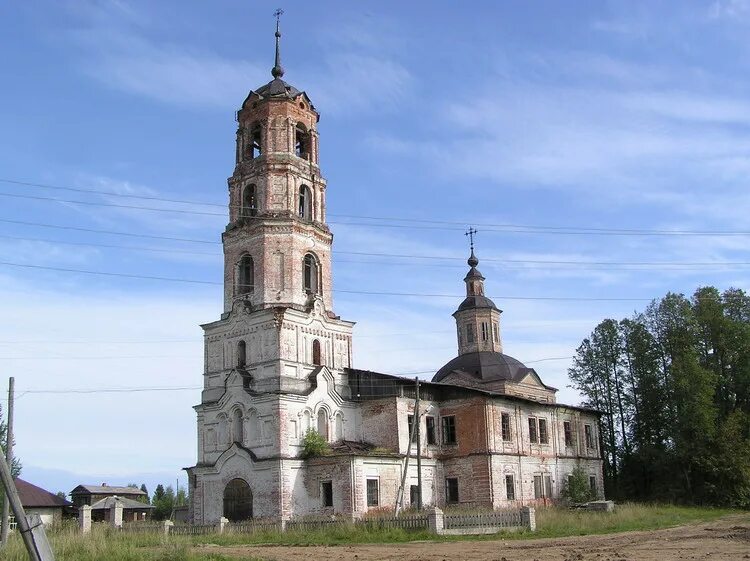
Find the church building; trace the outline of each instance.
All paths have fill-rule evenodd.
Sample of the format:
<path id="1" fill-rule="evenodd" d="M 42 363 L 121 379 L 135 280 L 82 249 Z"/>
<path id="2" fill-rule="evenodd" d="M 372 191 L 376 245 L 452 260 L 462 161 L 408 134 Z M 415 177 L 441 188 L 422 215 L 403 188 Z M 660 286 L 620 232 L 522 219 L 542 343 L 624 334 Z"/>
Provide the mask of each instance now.
<path id="1" fill-rule="evenodd" d="M 326 183 L 319 166 L 318 113 L 307 94 L 284 81 L 279 52 L 280 34 L 277 23 L 275 63 L 270 82 L 250 92 L 237 113 L 236 166 L 229 180 L 229 222 L 222 236 L 224 252 L 224 309 L 219 319 L 203 325 L 205 344 L 204 387 L 197 412 L 197 464 L 188 469 L 191 519 L 196 524 L 216 523 L 222 516 L 234 521 L 255 517 L 285 519 L 314 514 L 361 515 L 372 509 L 393 509 L 399 500 L 405 507 L 458 505 L 493 509 L 556 501 L 568 477 L 577 465 L 587 472 L 592 490 L 604 497 L 597 411 L 556 403 L 556 389 L 544 384 L 536 370 L 503 353 L 499 308 L 487 297 L 472 243 L 465 283 L 466 296 L 453 315 L 457 329 L 458 356 L 437 371 L 429 383 L 352 367 L 353 322 L 340 318 L 333 310 L 331 255 L 333 236 L 326 222 Z M 305 457 L 304 440 L 314 430 L 329 444 L 327 453 Z"/>

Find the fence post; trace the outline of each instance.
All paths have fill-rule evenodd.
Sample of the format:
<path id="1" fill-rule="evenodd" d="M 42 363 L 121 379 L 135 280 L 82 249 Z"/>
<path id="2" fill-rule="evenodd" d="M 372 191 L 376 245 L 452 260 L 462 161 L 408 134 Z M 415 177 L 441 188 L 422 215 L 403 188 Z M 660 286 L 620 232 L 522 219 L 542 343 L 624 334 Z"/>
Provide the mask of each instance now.
<path id="1" fill-rule="evenodd" d="M 444 527 L 444 514 L 442 510 L 438 507 L 434 507 L 428 510 L 428 524 L 430 531 L 436 534 L 442 534 Z"/>
<path id="2" fill-rule="evenodd" d="M 521 508 L 521 521 L 523 526 L 533 532 L 536 531 L 535 511 L 534 507 L 525 506 Z"/>
<path id="3" fill-rule="evenodd" d="M 91 512 L 91 505 L 82 505 L 79 509 L 79 526 L 81 533 L 89 533 L 91 530 L 92 519 Z"/>
<path id="4" fill-rule="evenodd" d="M 163 523 L 163 527 L 164 535 L 168 536 L 170 533 L 172 527 L 174 526 L 174 522 L 170 520 L 165 520 Z"/>
<path id="5" fill-rule="evenodd" d="M 112 506 L 110 509 L 110 522 L 112 526 L 116 528 L 121 529 L 123 524 L 123 504 L 119 501 L 117 497 L 114 497 L 114 501 Z"/>
<path id="6" fill-rule="evenodd" d="M 220 519 L 219 524 L 219 533 L 222 534 L 224 533 L 225 526 L 229 524 L 229 520 L 226 518 L 222 516 Z"/>

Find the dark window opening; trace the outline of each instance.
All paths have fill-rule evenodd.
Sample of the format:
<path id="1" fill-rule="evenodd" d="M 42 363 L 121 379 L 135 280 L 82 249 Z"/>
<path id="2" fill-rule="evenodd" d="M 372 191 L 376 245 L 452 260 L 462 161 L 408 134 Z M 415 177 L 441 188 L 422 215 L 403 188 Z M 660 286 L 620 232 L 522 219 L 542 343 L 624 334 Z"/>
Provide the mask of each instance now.
<path id="1" fill-rule="evenodd" d="M 510 414 L 506 413 L 501 413 L 501 428 L 502 440 L 507 442 L 511 441 L 511 433 Z"/>
<path id="2" fill-rule="evenodd" d="M 505 476 L 506 496 L 507 500 L 515 500 L 515 496 L 514 477 L 511 473 Z"/>
<path id="3" fill-rule="evenodd" d="M 530 442 L 534 443 L 538 443 L 538 436 L 536 418 L 531 417 L 528 419 L 529 431 L 529 436 Z"/>
<path id="4" fill-rule="evenodd" d="M 416 442 L 416 432 L 412 432 L 414 431 L 414 415 L 408 415 L 407 418 L 408 435 L 411 442 Z"/>
<path id="5" fill-rule="evenodd" d="M 590 489 L 595 496 L 597 495 L 597 484 L 596 477 L 592 475 L 589 478 Z"/>
<path id="6" fill-rule="evenodd" d="M 248 154 L 251 159 L 253 159 L 262 155 L 261 134 L 261 129 L 260 125 L 254 125 L 251 129 L 250 138 L 250 143 L 248 151 Z"/>
<path id="7" fill-rule="evenodd" d="M 481 337 L 483 342 L 487 342 L 489 338 L 489 334 L 488 325 L 486 322 L 482 322 L 481 327 Z"/>
<path id="8" fill-rule="evenodd" d="M 534 475 L 534 498 L 536 499 L 543 498 L 542 475 Z"/>
<path id="9" fill-rule="evenodd" d="M 379 502 L 379 483 L 378 479 L 367 479 L 366 483 L 367 507 L 374 507 L 378 506 Z"/>
<path id="10" fill-rule="evenodd" d="M 459 501 L 459 497 L 458 478 L 446 478 L 445 483 L 445 496 L 446 504 L 457 504 Z"/>
<path id="11" fill-rule="evenodd" d="M 238 409 L 233 412 L 233 442 L 243 443 L 244 435 L 244 419 L 241 411 Z"/>
<path id="12" fill-rule="evenodd" d="M 499 342 L 499 324 L 495 323 L 493 323 L 493 338 L 495 342 Z"/>
<path id="13" fill-rule="evenodd" d="M 304 290 L 308 293 L 320 293 L 319 270 L 317 259 L 313 254 L 308 253 L 304 259 Z"/>
<path id="14" fill-rule="evenodd" d="M 238 265 L 238 282 L 237 293 L 242 294 L 251 293 L 254 289 L 254 265 L 252 257 L 246 254 L 242 256 Z"/>
<path id="15" fill-rule="evenodd" d="M 238 341 L 237 350 L 237 366 L 242 367 L 246 366 L 246 344 L 244 340 Z"/>
<path id="16" fill-rule="evenodd" d="M 322 507 L 333 507 L 333 490 L 332 481 L 322 481 L 321 483 L 321 487 Z"/>
<path id="17" fill-rule="evenodd" d="M 243 192 L 241 211 L 241 217 L 245 218 L 248 217 L 256 216 L 257 212 L 256 187 L 254 184 L 246 186 Z"/>
<path id="18" fill-rule="evenodd" d="M 308 220 L 312 220 L 312 213 L 311 194 L 309 188 L 304 185 L 299 188 L 298 215 L 303 219 Z"/>
<path id="19" fill-rule="evenodd" d="M 426 439 L 428 445 L 436 445 L 435 418 L 431 416 L 426 416 Z"/>
<path id="20" fill-rule="evenodd" d="M 315 365 L 321 365 L 322 363 L 321 348 L 321 344 L 319 340 L 315 339 L 312 345 L 312 363 Z"/>
<path id="21" fill-rule="evenodd" d="M 298 123 L 295 129 L 295 155 L 301 158 L 310 159 L 310 150 L 311 138 L 310 134 L 302 123 Z"/>
<path id="22" fill-rule="evenodd" d="M 565 446 L 573 446 L 572 425 L 570 421 L 564 421 L 563 426 L 564 430 L 564 434 Z"/>
<path id="23" fill-rule="evenodd" d="M 455 416 L 446 416 L 442 418 L 442 426 L 443 444 L 456 444 L 456 423 Z"/>
<path id="24" fill-rule="evenodd" d="M 419 485 L 410 485 L 410 506 L 415 507 L 419 506 Z"/>

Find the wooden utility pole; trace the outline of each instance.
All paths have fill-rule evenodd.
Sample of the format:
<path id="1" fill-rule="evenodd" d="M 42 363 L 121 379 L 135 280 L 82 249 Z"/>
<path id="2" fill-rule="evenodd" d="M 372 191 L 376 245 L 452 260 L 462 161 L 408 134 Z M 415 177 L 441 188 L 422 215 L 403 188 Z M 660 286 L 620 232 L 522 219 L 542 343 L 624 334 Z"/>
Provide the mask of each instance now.
<path id="1" fill-rule="evenodd" d="M 8 389 L 8 405 L 7 412 L 6 439 L 5 458 L 10 470 L 13 463 L 13 430 L 14 408 L 14 377 L 10 377 Z M 0 545 L 7 543 L 9 528 L 9 498 L 6 492 L 3 499 L 2 512 L 0 515 Z"/>
<path id="2" fill-rule="evenodd" d="M 395 508 L 395 513 L 397 516 L 399 512 L 403 507 L 403 501 L 405 493 L 405 488 L 412 443 L 416 440 L 419 428 L 419 391 L 418 378 L 417 380 L 417 386 L 412 428 L 410 432 L 401 482 L 401 484 L 398 490 Z M 418 453 L 418 461 L 420 461 L 419 450 Z"/>
<path id="3" fill-rule="evenodd" d="M 417 486 L 418 490 L 417 497 L 417 508 L 420 512 L 423 508 L 422 497 L 422 483 L 421 460 L 421 425 L 419 412 L 420 396 L 420 383 L 418 378 L 415 378 L 416 384 L 416 395 L 415 412 L 416 434 L 417 458 Z"/>
<path id="4" fill-rule="evenodd" d="M 23 539 L 31 561 L 54 561 L 54 556 L 50 547 L 39 515 L 33 515 L 31 523 L 27 518 L 16 489 L 9 466 L 4 457 L 0 456 L 0 480 L 5 490 L 6 497 L 8 497 L 11 509 L 15 516 L 17 528 Z"/>

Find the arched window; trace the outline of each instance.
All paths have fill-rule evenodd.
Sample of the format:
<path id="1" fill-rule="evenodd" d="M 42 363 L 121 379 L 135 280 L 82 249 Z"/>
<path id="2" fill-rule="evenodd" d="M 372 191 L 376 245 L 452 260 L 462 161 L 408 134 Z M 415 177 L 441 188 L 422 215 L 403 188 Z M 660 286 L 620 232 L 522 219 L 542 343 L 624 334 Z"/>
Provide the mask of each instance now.
<path id="1" fill-rule="evenodd" d="M 303 414 L 302 423 L 303 433 L 305 433 L 311 429 L 312 428 L 312 424 L 311 413 L 309 410 L 305 410 Z"/>
<path id="2" fill-rule="evenodd" d="M 243 443 L 244 432 L 244 428 L 243 423 L 244 423 L 243 416 L 241 410 L 237 409 L 233 412 L 232 425 L 233 442 L 239 443 Z"/>
<path id="3" fill-rule="evenodd" d="M 312 199 L 310 189 L 304 185 L 299 188 L 298 209 L 298 215 L 303 219 L 308 220 L 312 220 Z"/>
<path id="4" fill-rule="evenodd" d="M 329 440 L 328 427 L 328 415 L 326 409 L 320 409 L 317 416 L 317 431 L 326 441 Z"/>
<path id="5" fill-rule="evenodd" d="M 321 290 L 320 283 L 320 272 L 317 258 L 314 254 L 310 253 L 305 255 L 303 266 L 303 279 L 305 292 L 319 294 Z"/>
<path id="6" fill-rule="evenodd" d="M 334 430 L 335 440 L 343 440 L 344 435 L 343 432 L 343 416 L 341 412 L 339 412 L 335 415 L 334 426 Z"/>
<path id="7" fill-rule="evenodd" d="M 254 263 L 252 257 L 247 254 L 243 255 L 238 264 L 238 275 L 237 294 L 245 294 L 253 292 L 254 288 Z"/>
<path id="8" fill-rule="evenodd" d="M 257 212 L 256 186 L 252 184 L 247 186 L 246 186 L 243 192 L 241 208 L 241 218 L 256 216 Z"/>
<path id="9" fill-rule="evenodd" d="M 248 148 L 248 155 L 250 159 L 256 158 L 262 154 L 261 135 L 261 128 L 260 124 L 255 123 L 257 124 L 253 124 L 250 130 L 250 140 Z"/>
<path id="10" fill-rule="evenodd" d="M 244 340 L 240 340 L 237 345 L 237 366 L 241 368 L 246 365 L 246 344 Z"/>
<path id="11" fill-rule="evenodd" d="M 303 123 L 297 123 L 295 130 L 295 155 L 308 160 L 310 156 L 310 135 Z"/>
<path id="12" fill-rule="evenodd" d="M 319 339 L 314 339 L 312 346 L 312 363 L 315 365 L 322 365 L 321 350 L 321 345 Z"/>

